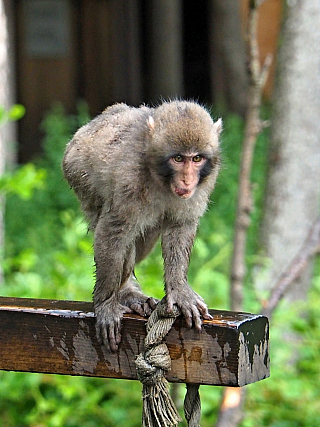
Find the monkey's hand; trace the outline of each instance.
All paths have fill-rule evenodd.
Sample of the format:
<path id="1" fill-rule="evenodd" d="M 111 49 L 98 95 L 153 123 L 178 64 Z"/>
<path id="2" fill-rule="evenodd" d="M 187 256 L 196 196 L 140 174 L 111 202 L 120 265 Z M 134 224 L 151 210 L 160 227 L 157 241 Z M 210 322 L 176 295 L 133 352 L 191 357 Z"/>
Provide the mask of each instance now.
<path id="1" fill-rule="evenodd" d="M 169 292 L 167 290 L 167 309 L 170 313 L 173 309 L 173 305 L 176 304 L 181 311 L 186 321 L 187 327 L 191 328 L 194 323 L 194 325 L 196 330 L 201 331 L 201 326 L 202 324 L 201 315 L 204 319 L 209 320 L 213 317 L 209 314 L 207 306 L 204 301 L 202 297 L 192 290 L 188 284 L 184 285 L 186 286 L 181 287 L 177 286 Z"/>
<path id="2" fill-rule="evenodd" d="M 100 304 L 95 306 L 96 322 L 96 330 L 97 338 L 100 343 L 104 345 L 113 352 L 116 352 L 121 341 L 121 321 L 123 317 L 124 313 L 132 313 L 132 310 L 127 306 L 123 305 L 113 296 L 107 300 Z"/>

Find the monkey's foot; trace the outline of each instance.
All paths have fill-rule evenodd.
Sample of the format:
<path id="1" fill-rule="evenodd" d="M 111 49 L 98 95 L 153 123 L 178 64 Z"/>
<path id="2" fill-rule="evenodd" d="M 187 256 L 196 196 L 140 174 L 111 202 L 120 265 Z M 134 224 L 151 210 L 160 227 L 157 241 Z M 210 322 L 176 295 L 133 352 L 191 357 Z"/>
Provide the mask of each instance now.
<path id="1" fill-rule="evenodd" d="M 158 304 L 158 300 L 154 298 L 145 295 L 138 289 L 134 289 L 124 288 L 119 294 L 120 303 L 125 306 L 126 306 L 133 312 L 145 317 L 149 317 Z"/>
<path id="2" fill-rule="evenodd" d="M 201 326 L 202 324 L 201 315 L 204 319 L 209 320 L 213 317 L 209 314 L 207 306 L 204 301 L 202 297 L 192 290 L 189 286 L 185 286 L 185 287 L 172 290 L 167 295 L 167 302 L 168 312 L 172 312 L 174 304 L 178 306 L 182 313 L 186 321 L 187 327 L 191 328 L 194 323 L 194 325 L 196 330 L 201 331 Z"/>
<path id="3" fill-rule="evenodd" d="M 123 305 L 116 301 L 111 297 L 111 298 L 96 306 L 95 305 L 96 323 L 96 330 L 97 338 L 100 343 L 104 345 L 113 352 L 116 352 L 121 341 L 121 321 L 123 317 L 124 313 L 130 313 L 133 311 L 127 306 Z"/>

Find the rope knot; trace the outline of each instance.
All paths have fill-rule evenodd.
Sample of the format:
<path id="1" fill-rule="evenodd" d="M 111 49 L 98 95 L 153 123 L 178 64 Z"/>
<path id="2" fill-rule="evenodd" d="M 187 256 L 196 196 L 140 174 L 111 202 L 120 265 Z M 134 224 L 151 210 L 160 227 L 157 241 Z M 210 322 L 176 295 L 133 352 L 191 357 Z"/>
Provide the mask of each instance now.
<path id="1" fill-rule="evenodd" d="M 165 373 L 171 369 L 171 361 L 168 349 L 165 344 L 161 344 L 154 347 L 152 347 L 143 353 L 139 354 L 136 359 L 135 363 L 136 363 L 137 374 L 139 379 L 142 384 L 147 385 L 151 385 L 158 381 Z"/>
<path id="2" fill-rule="evenodd" d="M 146 326 L 147 334 L 145 341 L 145 350 L 137 356 L 135 363 L 138 377 L 143 385 L 143 412 L 142 427 L 168 427 L 177 426 L 181 419 L 169 394 L 165 375 L 171 368 L 171 361 L 169 351 L 163 340 L 171 328 L 175 320 L 181 313 L 178 307 L 174 306 L 172 311 L 168 312 L 165 296 L 159 303 L 149 318 Z M 192 408 L 189 408 L 186 414 L 189 426 L 200 426 L 197 422 L 190 425 Z M 194 396 L 191 400 L 198 402 L 199 415 L 197 419 L 200 419 L 200 400 Z"/>

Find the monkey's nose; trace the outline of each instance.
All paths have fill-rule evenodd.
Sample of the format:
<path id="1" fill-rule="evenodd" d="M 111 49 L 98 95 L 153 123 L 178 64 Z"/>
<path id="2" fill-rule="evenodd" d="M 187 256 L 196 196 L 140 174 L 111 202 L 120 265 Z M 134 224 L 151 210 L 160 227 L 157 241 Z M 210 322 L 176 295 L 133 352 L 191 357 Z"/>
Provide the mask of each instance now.
<path id="1" fill-rule="evenodd" d="M 183 185 L 184 183 L 186 187 L 190 187 L 192 183 L 191 179 L 188 177 L 186 177 L 182 179 Z"/>

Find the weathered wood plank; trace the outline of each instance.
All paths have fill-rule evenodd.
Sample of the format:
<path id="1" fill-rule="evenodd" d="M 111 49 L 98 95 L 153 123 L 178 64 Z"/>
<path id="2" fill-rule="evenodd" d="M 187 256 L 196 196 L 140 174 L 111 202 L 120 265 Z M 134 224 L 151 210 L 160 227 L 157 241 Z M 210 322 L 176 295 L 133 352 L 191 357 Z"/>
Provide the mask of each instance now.
<path id="1" fill-rule="evenodd" d="M 14 298 L 0 298 L 0 369 L 4 370 L 91 376 L 128 379 L 137 379 L 134 359 L 142 351 L 145 334 L 145 319 L 136 315 L 124 315 L 122 332 L 123 338 L 117 354 L 111 354 L 98 344 L 95 335 L 94 316 L 92 304 L 86 302 L 41 300 Z M 203 329 L 201 333 L 185 328 L 183 319 L 178 318 L 166 339 L 172 361 L 172 370 L 167 374 L 167 379 L 172 382 L 184 382 L 217 385 L 241 386 L 269 377 L 269 352 L 268 321 L 265 316 L 209 310 L 213 317 L 213 321 L 204 321 Z"/>

